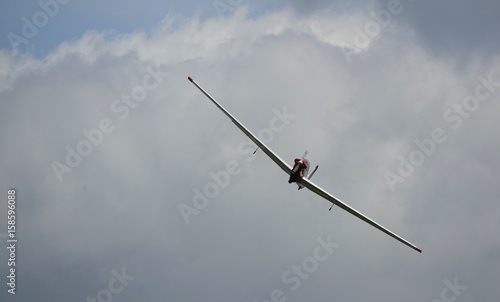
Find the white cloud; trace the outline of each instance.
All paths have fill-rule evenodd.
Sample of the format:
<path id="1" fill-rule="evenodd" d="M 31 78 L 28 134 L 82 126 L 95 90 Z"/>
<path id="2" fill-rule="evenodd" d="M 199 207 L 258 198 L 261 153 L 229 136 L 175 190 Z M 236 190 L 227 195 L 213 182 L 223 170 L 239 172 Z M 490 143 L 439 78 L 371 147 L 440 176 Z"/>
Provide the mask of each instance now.
<path id="1" fill-rule="evenodd" d="M 53 272 L 50 279 L 27 280 L 24 295 L 33 299 L 41 293 L 29 290 L 36 285 L 46 288 L 42 299 L 54 298 L 56 283 L 64 299 L 84 299 L 106 284 L 109 270 L 125 267 L 136 279 L 119 298 L 123 301 L 135 301 L 137 296 L 216 300 L 263 300 L 273 288 L 284 288 L 280 274 L 312 253 L 316 237 L 331 235 L 341 246 L 297 292 L 285 292 L 290 301 L 302 297 L 344 297 L 348 300 L 405 300 L 411 283 L 425 301 L 439 296 L 443 278 L 457 277 L 472 289 L 481 273 L 465 269 L 481 260 L 466 258 L 468 254 L 494 253 L 499 244 L 487 230 L 494 230 L 499 210 L 492 201 L 497 196 L 494 181 L 474 183 L 488 165 L 496 165 L 494 149 L 498 145 L 487 129 L 495 129 L 499 109 L 497 92 L 454 132 L 442 118 L 443 111 L 473 92 L 478 78 L 497 71 L 498 64 L 479 69 L 477 61 L 459 70 L 453 60 L 439 60 L 428 54 L 408 28 L 398 26 L 382 33 L 365 51 L 349 64 L 340 48 L 353 38 L 353 28 L 367 23 L 362 13 L 340 16 L 323 12 L 303 16 L 286 9 L 251 19 L 243 6 L 232 17 L 200 21 L 198 17 L 183 20 L 170 14 L 152 34 L 137 32 L 128 34 L 89 32 L 79 39 L 65 42 L 43 59 L 12 53 L 0 52 L 1 99 L 0 122 L 0 144 L 0 184 L 17 187 L 22 204 L 19 225 L 23 232 L 23 277 L 35 270 Z M 415 256 L 413 251 L 339 209 L 327 212 L 328 204 L 310 192 L 298 191 L 286 183 L 286 177 L 261 151 L 251 163 L 236 149 L 245 136 L 186 80 L 191 75 L 253 132 L 268 126 L 274 108 L 286 108 L 297 117 L 268 144 L 287 161 L 309 150 L 312 162 L 321 164 L 314 181 L 347 203 L 424 248 L 424 254 Z M 414 147 L 414 139 L 427 137 L 434 127 L 443 127 L 450 138 L 394 193 L 389 191 L 383 173 L 398 166 L 397 155 L 407 156 Z M 193 201 L 193 188 L 200 188 L 212 180 L 207 172 L 223 170 L 229 160 L 239 161 L 243 171 L 187 226 L 178 210 L 179 203 Z M 83 129 L 95 129 L 103 118 L 111 119 L 116 128 L 59 184 L 50 163 L 65 160 L 67 145 L 74 147 L 84 138 Z M 142 83 L 148 69 L 158 67 L 169 75 L 122 119 L 111 108 L 113 102 Z M 487 199 L 487 211 L 482 209 L 483 201 L 476 200 L 478 211 L 469 216 L 471 199 L 462 197 L 468 190 Z M 485 237 L 468 246 L 470 239 L 456 234 Z M 78 270 L 86 272 L 69 280 L 64 276 Z M 487 229 L 482 235 L 470 230 L 470 226 Z M 383 290 L 389 283 L 394 290 L 389 298 Z M 489 286 L 485 290 L 492 298 L 498 291 Z M 478 165 L 462 165 L 464 157 Z M 372 282 L 363 292 L 355 289 Z M 492 179 L 499 173 L 491 169 Z"/>

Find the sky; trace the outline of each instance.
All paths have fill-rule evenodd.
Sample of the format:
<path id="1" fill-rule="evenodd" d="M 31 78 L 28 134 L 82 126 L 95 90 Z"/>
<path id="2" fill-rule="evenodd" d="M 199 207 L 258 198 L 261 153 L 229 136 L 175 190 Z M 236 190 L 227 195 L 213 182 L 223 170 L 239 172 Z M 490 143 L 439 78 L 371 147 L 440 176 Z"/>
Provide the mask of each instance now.
<path id="1" fill-rule="evenodd" d="M 499 301 L 500 255 L 499 157 L 500 72 L 499 1 L 420 1 L 402 0 L 338 1 L 256 1 L 234 0 L 198 1 L 91 1 L 44 0 L 38 1 L 3 1 L 0 7 L 0 264 L 4 285 L 0 287 L 0 301 L 390 301 Z M 308 160 L 319 168 L 312 180 L 337 198 L 423 249 L 420 254 L 339 208 L 307 190 L 297 190 L 278 166 L 253 144 L 229 119 L 186 79 L 190 76 L 290 165 L 308 149 Z M 8 242 L 8 234 L 15 236 L 16 242 Z M 7 230 L 15 222 L 15 233 Z"/>

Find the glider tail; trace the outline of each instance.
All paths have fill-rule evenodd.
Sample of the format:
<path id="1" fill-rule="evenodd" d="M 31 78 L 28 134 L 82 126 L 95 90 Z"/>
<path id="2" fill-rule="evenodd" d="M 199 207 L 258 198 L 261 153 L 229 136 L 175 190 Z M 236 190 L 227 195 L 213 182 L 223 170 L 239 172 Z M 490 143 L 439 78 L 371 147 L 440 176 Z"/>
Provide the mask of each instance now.
<path id="1" fill-rule="evenodd" d="M 310 179 L 311 179 L 311 178 L 317 170 L 319 166 L 320 165 L 316 165 L 315 169 L 311 172 L 307 178 Z"/>

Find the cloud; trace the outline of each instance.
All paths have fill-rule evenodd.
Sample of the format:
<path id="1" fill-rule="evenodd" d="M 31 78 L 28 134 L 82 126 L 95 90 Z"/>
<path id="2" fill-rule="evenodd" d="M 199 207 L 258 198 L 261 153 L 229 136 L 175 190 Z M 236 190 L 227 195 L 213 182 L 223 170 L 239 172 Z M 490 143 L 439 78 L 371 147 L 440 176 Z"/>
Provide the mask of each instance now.
<path id="1" fill-rule="evenodd" d="M 360 1 L 306 1 L 296 0 L 289 3 L 299 14 L 315 14 L 326 11 L 342 15 L 347 14 L 360 13 L 371 19 L 370 12 L 377 12 L 381 10 L 386 10 L 391 3 L 395 3 L 403 7 L 404 11 L 392 20 L 399 28 L 404 27 L 415 33 L 420 45 L 434 55 L 444 59 L 450 56 L 454 56 L 458 62 L 468 61 L 478 56 L 483 56 L 493 58 L 498 54 L 498 42 L 494 29 L 499 27 L 499 21 L 495 14 L 500 8 L 498 1 L 490 0 L 483 0 L 472 2 L 463 0 L 459 1 L 420 1 L 402 0 L 398 1 L 390 0 Z"/>
<path id="2" fill-rule="evenodd" d="M 288 300 L 321 299 L 401 301 L 417 295 L 423 300 L 439 299 L 445 278 L 469 286 L 460 299 L 476 298 L 474 288 L 480 288 L 485 301 L 498 296 L 493 273 L 500 244 L 489 230 L 497 229 L 500 212 L 495 202 L 498 169 L 495 156 L 498 144 L 489 130 L 498 127 L 498 91 L 494 91 L 455 131 L 442 113 L 474 93 L 480 76 L 500 81 L 499 58 L 493 57 L 491 66 L 476 58 L 457 70 L 455 60 L 443 60 L 429 53 L 426 45 L 413 30 L 396 22 L 380 31 L 349 63 L 344 48 L 355 40 L 355 27 L 363 28 L 371 18 L 360 11 L 344 15 L 327 12 L 300 14 L 288 8 L 250 18 L 244 5 L 231 17 L 202 20 L 196 16 L 186 19 L 171 14 L 151 33 L 88 32 L 78 40 L 64 42 L 43 59 L 3 51 L 0 55 L 0 107 L 0 162 L 2 191 L 14 186 L 19 193 L 19 294 L 23 300 L 76 300 L 97 296 L 123 267 L 134 279 L 114 298 L 124 301 L 171 299 L 178 300 L 266 300 L 275 288 L 283 291 Z M 253 162 L 237 148 L 247 138 L 187 81 L 187 75 L 194 78 L 254 133 L 269 125 L 277 107 L 297 116 L 268 145 L 288 162 L 308 149 L 311 162 L 321 164 L 314 181 L 357 209 L 423 248 L 422 256 L 339 209 L 328 212 L 329 204 L 312 193 L 288 185 L 286 176 L 259 150 Z M 398 156 L 408 157 L 415 146 L 414 140 L 427 138 L 436 126 L 444 129 L 449 138 L 392 193 L 383 172 L 398 170 Z M 196 190 L 213 181 L 209 173 L 225 170 L 230 159 L 237 162 L 242 169 L 187 226 L 178 206 L 192 203 Z M 115 128 L 59 182 L 51 163 L 66 163 L 67 145 L 74 149 L 86 138 L 84 130 L 98 129 L 103 119 L 109 119 Z M 341 246 L 293 291 L 281 275 L 313 254 L 318 238 L 330 237 Z M 151 69 L 165 74 L 142 101 L 134 101 L 126 117 L 112 105 L 151 81 Z M 2 214 L 0 224 L 6 224 Z"/>
<path id="3" fill-rule="evenodd" d="M 500 9 L 499 1 L 487 0 L 473 2 L 465 1 L 400 1 L 406 8 L 397 22 L 407 26 L 415 31 L 422 45 L 431 52 L 444 58 L 451 55 L 468 60 L 475 56 L 480 55 L 495 57 L 498 53 L 498 42 L 494 29 L 499 27 L 499 22 L 494 13 Z M 379 0 L 379 5 L 384 8 L 388 1 L 384 0 Z"/>

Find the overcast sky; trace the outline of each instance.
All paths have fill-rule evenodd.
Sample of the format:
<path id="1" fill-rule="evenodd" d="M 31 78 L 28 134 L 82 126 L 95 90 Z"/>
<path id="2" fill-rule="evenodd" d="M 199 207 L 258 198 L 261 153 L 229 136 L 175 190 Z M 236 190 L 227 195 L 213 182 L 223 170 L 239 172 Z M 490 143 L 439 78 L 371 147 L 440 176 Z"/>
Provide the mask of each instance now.
<path id="1" fill-rule="evenodd" d="M 500 229 L 498 136 L 500 104 L 499 2 L 494 0 L 467 1 L 463 0 L 423 1 L 400 0 L 344 1 L 261 1 L 229 0 L 205 1 L 38 1 L 3 1 L 0 5 L 0 241 L 1 301 L 423 301 L 499 301 Z M 344 211 L 312 193 L 287 183 L 288 177 L 260 150 L 253 156 L 255 145 L 186 79 L 192 77 L 290 165 L 308 149 L 312 165 L 320 164 L 313 181 L 340 199 L 423 249 L 422 255 Z M 16 189 L 16 295 L 8 294 L 7 194 L 11 188 Z"/>

